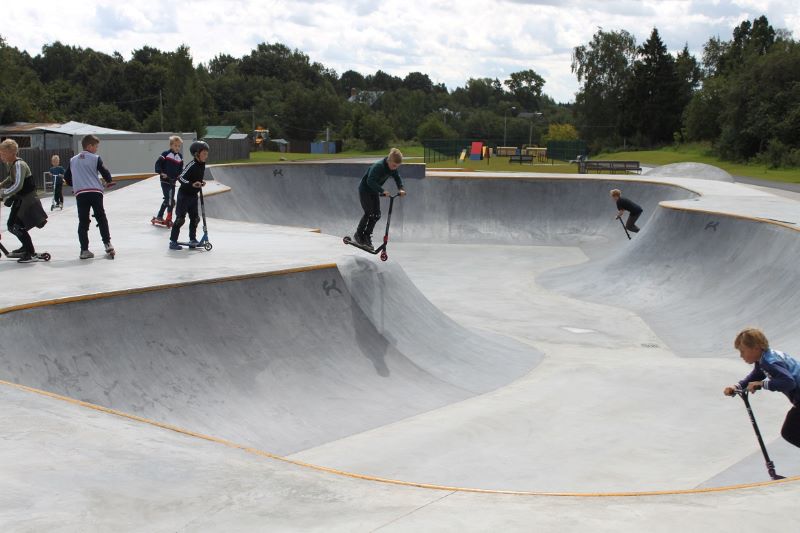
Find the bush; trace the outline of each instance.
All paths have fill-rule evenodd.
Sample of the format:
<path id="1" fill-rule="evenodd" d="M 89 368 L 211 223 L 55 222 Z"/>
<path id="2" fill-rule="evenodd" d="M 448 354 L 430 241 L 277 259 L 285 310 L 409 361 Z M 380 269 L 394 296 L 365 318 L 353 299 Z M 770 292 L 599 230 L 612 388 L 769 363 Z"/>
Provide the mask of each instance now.
<path id="1" fill-rule="evenodd" d="M 393 136 L 392 130 L 388 123 L 387 118 L 381 113 L 371 113 L 362 119 L 359 130 L 359 136 L 365 143 L 368 150 L 377 150 L 387 148 L 389 143 Z"/>

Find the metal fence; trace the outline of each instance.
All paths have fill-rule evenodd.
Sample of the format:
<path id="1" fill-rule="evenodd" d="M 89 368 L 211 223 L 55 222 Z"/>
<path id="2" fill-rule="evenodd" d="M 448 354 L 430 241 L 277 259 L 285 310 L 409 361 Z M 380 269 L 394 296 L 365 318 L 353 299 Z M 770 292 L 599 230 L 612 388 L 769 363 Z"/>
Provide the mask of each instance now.
<path id="1" fill-rule="evenodd" d="M 456 164 L 463 149 L 469 150 L 472 140 L 468 139 L 426 139 L 422 141 L 424 152 L 424 163 L 435 163 L 440 161 L 453 160 Z"/>
<path id="2" fill-rule="evenodd" d="M 586 157 L 588 153 L 587 145 L 585 141 L 579 140 L 573 141 L 549 141 L 547 144 L 547 157 L 552 160 L 570 161 L 578 159 L 578 156 Z"/>
<path id="3" fill-rule="evenodd" d="M 50 160 L 54 154 L 60 156 L 60 166 L 66 168 L 74 154 L 72 149 L 47 149 L 47 150 L 35 148 L 20 148 L 18 156 L 26 162 L 31 170 L 37 189 L 45 189 L 44 173 L 49 171 L 52 165 Z"/>

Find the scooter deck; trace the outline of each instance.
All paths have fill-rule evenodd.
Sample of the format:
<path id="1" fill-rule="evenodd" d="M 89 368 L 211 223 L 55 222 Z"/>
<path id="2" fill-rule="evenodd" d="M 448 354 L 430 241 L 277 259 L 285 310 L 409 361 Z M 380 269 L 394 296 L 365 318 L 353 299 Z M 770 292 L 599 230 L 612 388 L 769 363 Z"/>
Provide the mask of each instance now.
<path id="1" fill-rule="evenodd" d="M 343 239 L 344 243 L 355 247 L 372 254 L 377 254 L 381 252 L 384 247 L 382 246 L 375 248 L 370 247 L 358 243 L 349 236 L 345 236 Z"/>

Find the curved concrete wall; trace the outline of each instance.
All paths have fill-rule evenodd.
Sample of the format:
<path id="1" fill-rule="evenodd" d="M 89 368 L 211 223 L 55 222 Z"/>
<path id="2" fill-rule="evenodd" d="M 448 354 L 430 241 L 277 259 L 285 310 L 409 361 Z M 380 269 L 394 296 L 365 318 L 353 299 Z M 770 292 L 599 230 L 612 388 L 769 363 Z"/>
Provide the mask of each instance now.
<path id="1" fill-rule="evenodd" d="M 292 453 L 417 414 L 500 387 L 530 370 L 541 359 L 538 351 L 509 340 L 490 339 L 460 327 L 425 300 L 396 265 L 378 269 L 372 261 L 355 260 L 338 267 L 298 273 L 194 285 L 17 311 L 0 316 L 0 324 L 6 335 L 0 347 L 0 378 L 283 454 Z M 53 331 L 41 332 L 36 324 L 55 324 Z"/>

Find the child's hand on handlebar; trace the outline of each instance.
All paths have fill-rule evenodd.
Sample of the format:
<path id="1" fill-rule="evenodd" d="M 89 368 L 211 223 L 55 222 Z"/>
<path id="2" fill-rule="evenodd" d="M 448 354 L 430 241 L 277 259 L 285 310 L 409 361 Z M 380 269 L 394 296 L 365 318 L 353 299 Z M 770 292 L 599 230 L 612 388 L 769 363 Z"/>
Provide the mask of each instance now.
<path id="1" fill-rule="evenodd" d="M 401 188 L 398 192 L 398 193 L 400 196 L 404 196 L 406 195 L 406 191 L 402 189 Z"/>

